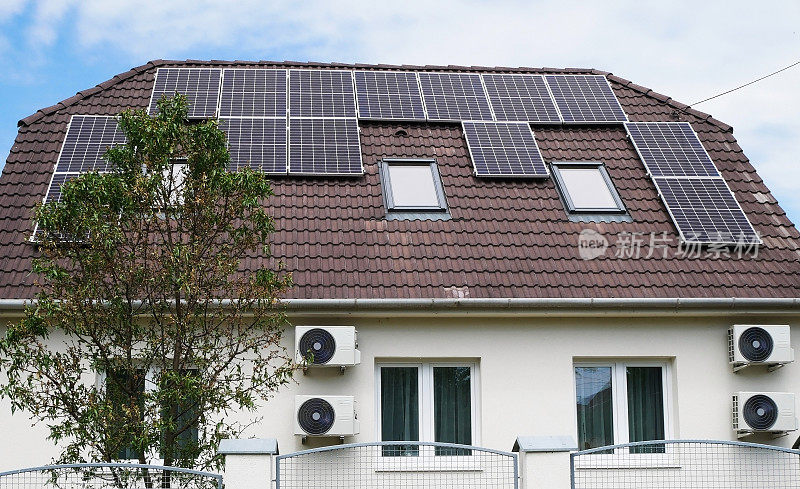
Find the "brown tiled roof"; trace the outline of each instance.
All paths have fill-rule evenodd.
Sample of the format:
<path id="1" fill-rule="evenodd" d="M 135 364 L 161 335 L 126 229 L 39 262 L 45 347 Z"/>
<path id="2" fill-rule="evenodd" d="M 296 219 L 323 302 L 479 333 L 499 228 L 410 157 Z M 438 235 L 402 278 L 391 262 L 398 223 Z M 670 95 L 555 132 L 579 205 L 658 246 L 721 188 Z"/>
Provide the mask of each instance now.
<path id="1" fill-rule="evenodd" d="M 596 73 L 606 75 L 631 121 L 690 121 L 764 242 L 755 258 L 678 258 L 672 249 L 669 257 L 615 258 L 613 246 L 601 259 L 581 260 L 577 246 L 579 231 L 590 227 L 613 240 L 623 232 L 648 233 L 665 233 L 676 243 L 677 231 L 622 126 L 532 126 L 546 161 L 589 160 L 604 161 L 633 222 L 570 223 L 552 180 L 496 180 L 475 178 L 459 124 L 360 122 L 365 175 L 359 178 L 275 178 L 272 205 L 278 230 L 274 238 L 274 252 L 293 274 L 296 285 L 289 295 L 295 298 L 433 298 L 463 296 L 475 298 L 547 297 L 551 298 L 800 297 L 800 236 L 736 143 L 730 126 L 646 88 L 602 71 L 582 69 L 388 66 L 221 61 L 152 61 L 23 119 L 0 180 L 0 298 L 30 298 L 34 292 L 31 262 L 36 248 L 26 241 L 32 230 L 33 207 L 42 200 L 71 114 L 115 114 L 128 107 L 146 108 L 157 66 L 306 66 L 328 68 L 395 69 L 556 73 Z M 437 160 L 452 220 L 386 220 L 376 162 L 385 157 L 432 157 Z"/>

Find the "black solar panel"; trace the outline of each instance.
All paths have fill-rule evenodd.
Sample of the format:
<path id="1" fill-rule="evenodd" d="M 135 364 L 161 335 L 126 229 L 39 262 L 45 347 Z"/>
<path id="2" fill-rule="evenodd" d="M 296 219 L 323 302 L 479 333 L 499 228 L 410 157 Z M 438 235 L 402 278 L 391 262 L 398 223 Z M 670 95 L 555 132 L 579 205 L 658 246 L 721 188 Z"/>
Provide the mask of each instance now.
<path id="1" fill-rule="evenodd" d="M 342 119 L 290 119 L 289 134 L 289 173 L 300 174 L 350 175 L 363 173 L 359 135 L 358 121 L 354 118 Z"/>
<path id="2" fill-rule="evenodd" d="M 710 244 L 715 243 L 758 243 L 760 240 L 723 178 L 671 178 L 659 177 L 653 179 L 684 241 L 692 243 Z"/>
<path id="3" fill-rule="evenodd" d="M 171 97 L 178 93 L 185 95 L 189 101 L 188 117 L 198 119 L 210 118 L 216 115 L 220 89 L 221 70 L 210 68 L 159 68 L 157 72 L 154 85 L 149 108 L 149 115 L 157 114 L 157 101 L 163 96 Z"/>
<path id="4" fill-rule="evenodd" d="M 434 73 L 420 72 L 419 78 L 428 118 L 430 120 L 452 121 L 475 120 L 493 120 L 492 113 L 479 74 L 471 73 Z"/>
<path id="5" fill-rule="evenodd" d="M 99 171 L 103 172 L 109 170 L 109 163 L 102 158 L 108 148 L 115 145 L 125 144 L 127 140 L 122 132 L 118 127 L 116 119 L 110 116 L 98 116 L 74 115 L 71 119 L 56 167 L 55 172 L 76 172 Z"/>
<path id="6" fill-rule="evenodd" d="M 53 176 L 45 198 L 45 202 L 48 203 L 55 201 L 59 201 L 61 197 L 61 186 L 68 181 L 78 177 L 82 173 L 55 173 Z"/>
<path id="7" fill-rule="evenodd" d="M 585 123 L 600 122 L 607 123 L 627 121 L 627 117 L 621 107 L 606 78 L 600 75 L 547 75 L 546 80 L 564 122 L 569 123 Z"/>
<path id="8" fill-rule="evenodd" d="M 523 74 L 483 74 L 483 79 L 494 114 L 498 121 L 521 121 L 543 123 L 560 123 L 561 119 L 543 77 L 539 75 Z"/>
<path id="9" fill-rule="evenodd" d="M 350 71 L 330 70 L 290 70 L 289 81 L 290 116 L 295 117 L 356 117 L 356 108 L 352 75 Z"/>
<path id="10" fill-rule="evenodd" d="M 272 69 L 224 69 L 223 74 L 220 101 L 220 117 L 286 117 L 287 91 L 286 70 Z"/>
<path id="11" fill-rule="evenodd" d="M 651 175 L 655 177 L 666 176 L 719 176 L 720 174 L 688 122 L 637 122 L 624 124 L 633 143 Z"/>
<path id="12" fill-rule="evenodd" d="M 533 134 L 528 123 L 520 122 L 498 122 L 466 121 L 462 123 L 475 171 L 476 176 L 493 177 L 547 177 L 548 173 Z"/>
<path id="13" fill-rule="evenodd" d="M 266 173 L 287 173 L 287 134 L 286 117 L 273 119 L 265 118 L 234 118 L 221 120 L 221 127 L 227 134 L 230 157 L 229 170 L 236 171 L 243 168 L 249 168 Z"/>
<path id="14" fill-rule="evenodd" d="M 378 119 L 425 120 L 423 105 L 416 74 L 412 72 L 374 71 L 358 71 L 354 72 L 359 116 L 364 119 Z"/>

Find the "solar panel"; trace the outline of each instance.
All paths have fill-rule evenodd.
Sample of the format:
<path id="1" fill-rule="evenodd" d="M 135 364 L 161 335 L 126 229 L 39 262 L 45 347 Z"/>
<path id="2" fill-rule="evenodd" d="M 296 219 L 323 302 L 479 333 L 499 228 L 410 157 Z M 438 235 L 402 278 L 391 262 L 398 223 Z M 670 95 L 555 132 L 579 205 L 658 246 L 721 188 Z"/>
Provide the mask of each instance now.
<path id="1" fill-rule="evenodd" d="M 359 117 L 363 119 L 376 119 L 425 120 L 425 114 L 416 74 L 412 72 L 380 71 L 354 71 Z"/>
<path id="2" fill-rule="evenodd" d="M 684 241 L 705 244 L 718 243 L 723 244 L 758 243 L 761 241 L 724 180 L 719 177 L 696 177 L 692 178 L 656 177 L 654 181 Z"/>
<path id="3" fill-rule="evenodd" d="M 482 74 L 483 79 L 490 102 L 495 116 L 498 121 L 521 121 L 543 123 L 560 123 L 561 119 L 543 77 L 539 75 L 523 74 Z"/>
<path id="4" fill-rule="evenodd" d="M 493 120 L 493 118 L 487 97 L 479 74 L 471 73 L 436 73 L 420 72 L 419 78 L 427 114 L 429 120 L 452 121 L 475 120 Z"/>
<path id="5" fill-rule="evenodd" d="M 228 140 L 228 150 L 230 155 L 229 170 L 234 171 L 244 168 L 249 168 L 266 173 L 287 173 L 287 130 L 286 117 L 273 119 L 265 118 L 233 118 L 221 120 L 221 128 L 226 132 Z"/>
<path id="6" fill-rule="evenodd" d="M 222 77 L 222 85 L 220 99 L 220 117 L 286 117 L 287 91 L 286 70 L 272 69 L 224 69 Z"/>
<path id="7" fill-rule="evenodd" d="M 710 157 L 702 145 L 696 134 L 688 122 L 628 122 L 625 126 L 632 141 L 649 172 L 653 177 L 668 176 L 716 176 L 720 175 Z"/>
<path id="8" fill-rule="evenodd" d="M 221 70 L 210 68 L 158 68 L 149 107 L 149 114 L 154 115 L 158 112 L 157 103 L 162 96 L 172 97 L 177 93 L 185 95 L 189 101 L 188 118 L 205 119 L 216 115 L 220 89 Z"/>
<path id="9" fill-rule="evenodd" d="M 64 141 L 55 170 L 57 172 L 67 172 L 108 171 L 110 164 L 102 158 L 108 148 L 115 145 L 125 144 L 127 140 L 122 132 L 118 127 L 116 119 L 111 116 L 74 115 L 71 119 Z"/>
<path id="10" fill-rule="evenodd" d="M 343 119 L 337 118 L 319 119 L 290 119 L 289 134 L 289 173 L 300 174 L 349 175 L 363 174 L 358 123 L 357 119 L 353 118 Z"/>
<path id="11" fill-rule="evenodd" d="M 557 106 L 565 123 L 609 123 L 624 122 L 628 120 L 606 78 L 600 75 L 546 75 L 546 81 L 553 95 Z"/>
<path id="12" fill-rule="evenodd" d="M 466 121 L 462 123 L 475 171 L 476 176 L 493 177 L 548 177 L 548 172 L 532 132 L 528 123 L 520 122 L 500 122 Z"/>
<path id="13" fill-rule="evenodd" d="M 63 184 L 81 175 L 81 173 L 74 172 L 76 173 L 55 173 L 53 176 L 45 198 L 45 202 L 48 203 L 55 201 L 59 201 L 61 197 L 61 189 Z"/>
<path id="14" fill-rule="evenodd" d="M 356 108 L 352 72 L 337 70 L 290 70 L 289 81 L 289 94 L 290 116 L 295 117 L 356 117 Z"/>

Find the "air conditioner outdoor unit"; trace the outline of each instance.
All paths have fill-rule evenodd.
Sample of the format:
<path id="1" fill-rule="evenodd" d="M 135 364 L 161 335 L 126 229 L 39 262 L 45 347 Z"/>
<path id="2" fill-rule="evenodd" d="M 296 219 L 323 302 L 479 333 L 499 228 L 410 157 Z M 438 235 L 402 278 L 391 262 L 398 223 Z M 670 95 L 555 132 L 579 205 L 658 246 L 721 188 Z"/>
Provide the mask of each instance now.
<path id="1" fill-rule="evenodd" d="M 794 361 L 794 353 L 790 341 L 790 327 L 786 325 L 734 325 L 728 331 L 729 361 L 735 372 L 749 366 L 756 365 L 766 365 L 770 370 L 774 370 L 786 364 Z"/>
<path id="2" fill-rule="evenodd" d="M 301 363 L 311 358 L 307 366 L 322 367 L 341 367 L 357 365 L 361 360 L 360 352 L 357 348 L 357 333 L 355 327 L 351 326 L 295 326 L 295 341 L 296 361 Z"/>
<path id="3" fill-rule="evenodd" d="M 771 433 L 778 436 L 782 436 L 798 429 L 795 407 L 795 395 L 791 393 L 769 392 L 738 392 L 733 395 L 733 426 L 739 437 L 745 436 L 757 433 Z"/>
<path id="4" fill-rule="evenodd" d="M 342 437 L 351 436 L 359 433 L 359 423 L 355 410 L 355 401 L 353 396 L 328 396 L 296 395 L 295 400 L 295 435 L 319 437 L 324 436 L 335 436 Z"/>

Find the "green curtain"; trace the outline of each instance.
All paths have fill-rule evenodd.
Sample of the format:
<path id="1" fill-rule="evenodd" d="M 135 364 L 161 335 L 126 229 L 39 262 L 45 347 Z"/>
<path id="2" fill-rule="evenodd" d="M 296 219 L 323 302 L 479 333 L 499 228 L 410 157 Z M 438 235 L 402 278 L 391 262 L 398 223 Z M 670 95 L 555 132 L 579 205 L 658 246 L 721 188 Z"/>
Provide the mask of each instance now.
<path id="1" fill-rule="evenodd" d="M 471 367 L 433 367 L 434 407 L 434 431 L 435 441 L 468 445 L 472 445 L 471 394 Z M 436 455 L 469 455 L 469 450 L 436 447 Z"/>
<path id="2" fill-rule="evenodd" d="M 112 409 L 117 416 L 123 417 L 126 410 L 130 412 L 136 408 L 143 417 L 144 409 L 145 371 L 137 369 L 133 371 L 119 370 L 106 372 L 105 387 Z M 117 454 L 117 459 L 139 459 L 138 451 L 133 446 L 132 434 L 123 436 L 122 445 Z"/>
<path id="3" fill-rule="evenodd" d="M 576 389 L 576 398 L 578 426 L 578 439 L 580 449 L 586 449 L 600 447 L 614 444 L 613 424 L 612 371 L 611 367 L 575 367 Z"/>
<path id="4" fill-rule="evenodd" d="M 631 442 L 658 440 L 664 440 L 664 405 L 661 367 L 628 367 L 626 372 L 627 386 L 629 438 Z M 651 445 L 653 446 L 631 447 L 631 453 L 664 453 L 664 445 Z"/>
<path id="5" fill-rule="evenodd" d="M 381 367 L 381 433 L 383 441 L 419 441 L 419 376 L 417 367 Z M 383 447 L 383 456 L 417 456 L 419 449 L 419 445 L 392 445 Z"/>
<path id="6" fill-rule="evenodd" d="M 175 446 L 176 452 L 172 455 L 177 458 L 191 458 L 195 456 L 198 449 L 199 439 L 199 418 L 200 412 L 197 398 L 187 396 L 175 401 L 177 416 L 172 422 L 176 430 L 183 430 L 177 435 Z M 191 382 L 197 378 L 198 372 L 193 369 L 187 369 L 181 371 L 179 375 L 182 379 L 174 379 L 175 382 Z M 163 404 L 161 410 L 161 415 L 163 420 L 170 415 L 170 408 L 169 404 Z M 160 447 L 160 454 L 163 458 L 164 454 L 163 447 Z M 170 376 L 166 376 L 167 377 L 161 381 L 170 382 Z M 170 386 L 173 389 L 177 386 Z"/>

